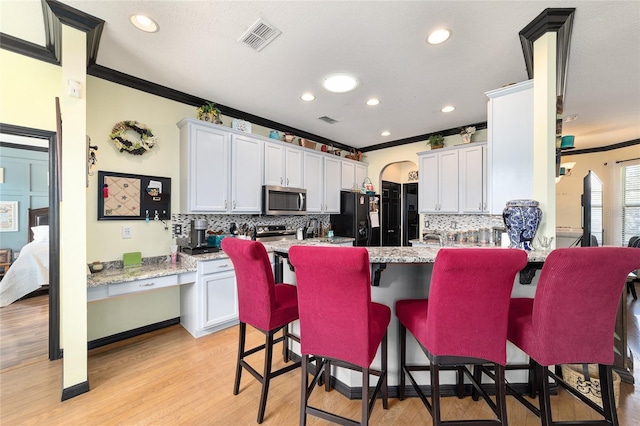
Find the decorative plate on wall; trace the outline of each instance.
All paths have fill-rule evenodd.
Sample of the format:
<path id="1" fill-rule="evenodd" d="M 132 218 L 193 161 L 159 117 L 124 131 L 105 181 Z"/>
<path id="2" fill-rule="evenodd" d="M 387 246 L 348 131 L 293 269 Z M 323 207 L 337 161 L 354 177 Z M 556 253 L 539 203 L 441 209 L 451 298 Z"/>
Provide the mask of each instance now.
<path id="1" fill-rule="evenodd" d="M 251 133 L 251 123 L 245 120 L 233 119 L 232 124 L 232 128 L 238 130 L 245 132 Z"/>

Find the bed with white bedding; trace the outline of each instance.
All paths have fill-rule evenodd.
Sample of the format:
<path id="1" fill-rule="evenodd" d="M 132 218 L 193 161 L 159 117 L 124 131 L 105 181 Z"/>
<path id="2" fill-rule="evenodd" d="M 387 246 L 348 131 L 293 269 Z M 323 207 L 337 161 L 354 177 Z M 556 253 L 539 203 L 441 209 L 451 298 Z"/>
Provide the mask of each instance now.
<path id="1" fill-rule="evenodd" d="M 29 294 L 44 287 L 48 289 L 49 281 L 49 241 L 48 208 L 30 209 L 29 214 L 29 242 L 20 250 L 19 255 L 8 270 L 0 282 L 0 307 L 4 307 Z"/>
<path id="2" fill-rule="evenodd" d="M 42 242 L 34 240 L 22 248 L 19 255 L 0 282 L 0 307 L 6 306 L 36 290 L 49 283 L 49 240 Z"/>

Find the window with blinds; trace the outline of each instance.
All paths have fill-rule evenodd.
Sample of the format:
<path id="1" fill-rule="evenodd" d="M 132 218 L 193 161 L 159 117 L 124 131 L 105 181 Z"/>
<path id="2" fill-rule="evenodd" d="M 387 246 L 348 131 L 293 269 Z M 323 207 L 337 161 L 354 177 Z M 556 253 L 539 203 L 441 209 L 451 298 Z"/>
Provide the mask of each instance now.
<path id="1" fill-rule="evenodd" d="M 630 238 L 633 236 L 640 236 L 640 165 L 624 166 L 623 179 L 623 210 L 622 215 L 623 221 L 622 225 L 623 235 L 623 245 L 627 246 Z"/>

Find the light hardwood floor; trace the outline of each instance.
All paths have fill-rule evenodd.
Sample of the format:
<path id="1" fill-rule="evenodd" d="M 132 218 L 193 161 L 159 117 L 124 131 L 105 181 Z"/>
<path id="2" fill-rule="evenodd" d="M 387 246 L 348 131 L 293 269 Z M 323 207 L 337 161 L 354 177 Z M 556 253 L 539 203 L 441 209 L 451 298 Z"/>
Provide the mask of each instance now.
<path id="1" fill-rule="evenodd" d="M 46 305 L 46 297 L 35 300 L 21 301 L 10 309 L 0 308 L 0 334 L 3 363 L 0 372 L 0 425 L 7 426 L 29 424 L 54 425 L 255 425 L 260 385 L 245 371 L 239 396 L 233 396 L 232 391 L 237 344 L 237 326 L 196 340 L 179 325 L 90 351 L 88 361 L 90 392 L 61 403 L 62 362 L 47 360 L 46 337 L 37 344 L 26 339 L 25 350 L 18 348 L 22 344 L 7 332 L 8 317 L 13 316 L 14 327 L 20 324 L 16 311 L 20 310 L 25 317 L 24 327 L 31 327 L 29 311 L 40 312 Z M 264 425 L 297 425 L 299 417 L 299 370 L 295 370 L 273 380 L 270 391 Z M 619 413 L 621 425 L 640 425 L 640 361 L 639 354 L 640 301 L 633 302 L 629 297 L 629 334 L 631 347 L 635 349 L 636 385 L 622 384 Z M 374 408 L 371 423 L 379 425 L 431 425 L 431 417 L 416 397 L 402 401 L 390 398 L 388 410 L 383 410 L 379 401 Z M 445 419 L 458 418 L 490 417 L 488 409 L 482 401 L 474 402 L 468 397 L 461 400 L 454 397 L 443 398 L 443 414 Z M 360 402 L 347 400 L 336 391 L 315 393 L 313 404 L 359 419 Z M 591 413 L 566 392 L 560 391 L 559 396 L 553 396 L 554 419 L 588 419 Z M 539 425 L 538 419 L 508 396 L 508 415 L 511 426 Z M 3 358 L 10 357 L 14 347 L 24 357 L 19 363 L 14 359 L 5 366 Z M 248 344 L 262 342 L 262 335 L 249 328 Z M 328 424 L 323 421 L 309 417 L 308 425 Z M 258 369 L 262 369 L 262 358 L 255 354 L 254 363 Z M 281 366 L 282 358 L 278 356 L 277 361 Z M 5 348 L 6 341 L 13 347 Z"/>

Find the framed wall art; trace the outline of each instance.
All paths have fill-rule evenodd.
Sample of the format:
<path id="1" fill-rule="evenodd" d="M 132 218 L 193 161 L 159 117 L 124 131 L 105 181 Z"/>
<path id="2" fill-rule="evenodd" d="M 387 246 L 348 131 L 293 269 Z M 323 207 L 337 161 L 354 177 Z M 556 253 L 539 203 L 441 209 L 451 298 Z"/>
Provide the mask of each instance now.
<path id="1" fill-rule="evenodd" d="M 16 232 L 19 230 L 18 225 L 18 201 L 0 201 L 0 232 Z"/>
<path id="2" fill-rule="evenodd" d="M 171 191 L 171 178 L 121 173 L 116 172 L 98 171 L 98 220 L 169 220 L 171 213 L 170 209 Z"/>

